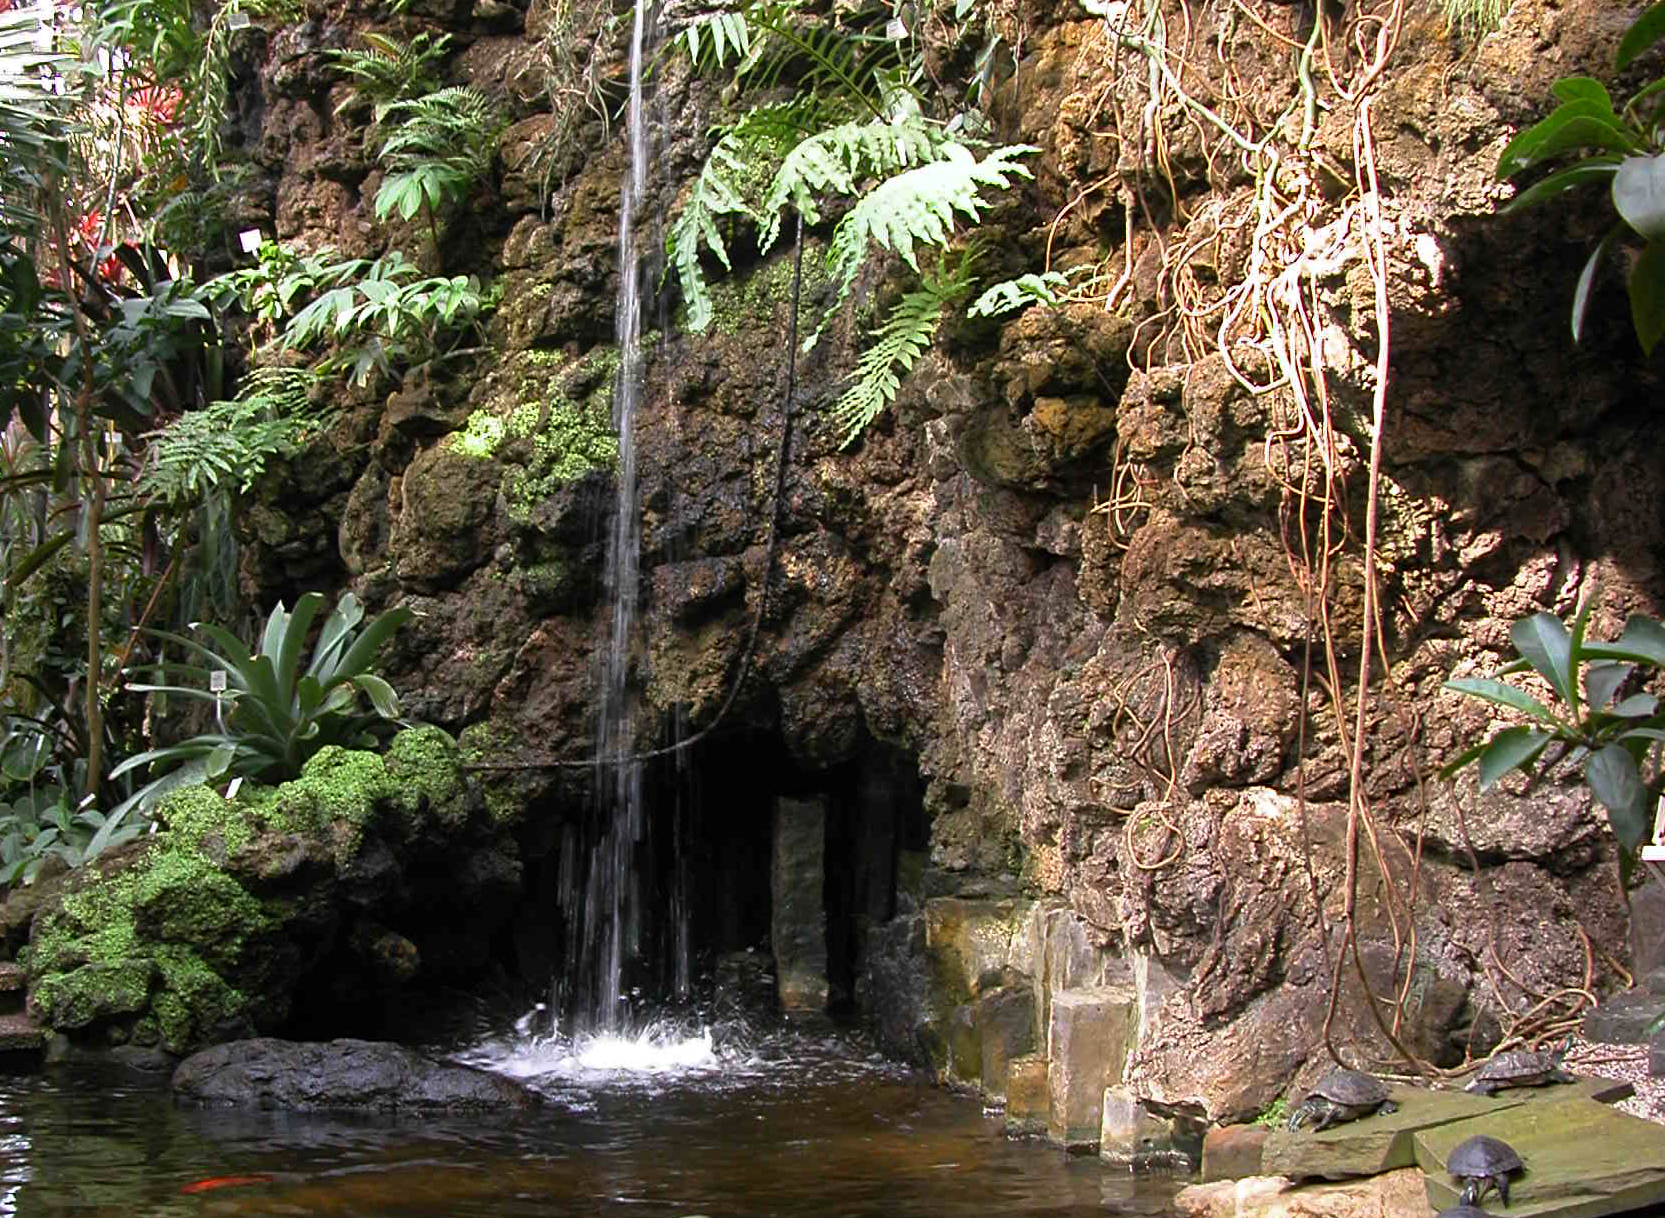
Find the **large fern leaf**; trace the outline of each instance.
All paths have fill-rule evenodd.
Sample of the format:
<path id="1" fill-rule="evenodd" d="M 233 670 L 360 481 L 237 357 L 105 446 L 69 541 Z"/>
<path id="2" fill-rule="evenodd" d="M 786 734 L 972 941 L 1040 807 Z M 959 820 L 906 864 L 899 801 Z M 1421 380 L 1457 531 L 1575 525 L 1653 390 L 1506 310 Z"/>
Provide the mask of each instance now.
<path id="1" fill-rule="evenodd" d="M 952 272 L 941 269 L 923 277 L 917 289 L 904 294 L 875 335 L 875 343 L 860 356 L 854 384 L 830 407 L 831 420 L 842 432 L 840 447 L 848 447 L 897 395 L 901 377 L 909 371 L 940 328 L 943 310 L 965 295 L 971 284 L 971 258 L 962 258 Z"/>
<path id="2" fill-rule="evenodd" d="M 757 107 L 726 128 L 719 128 L 720 135 L 666 237 L 667 268 L 676 273 L 687 309 L 687 327 L 693 332 L 703 332 L 712 318 L 712 304 L 700 258 L 702 249 L 710 251 L 727 271 L 730 261 L 719 221 L 726 216 L 742 216 L 761 223 L 761 216 L 755 204 L 756 185 L 815 121 L 815 106 L 798 101 Z"/>
<path id="3" fill-rule="evenodd" d="M 760 209 L 763 227 L 760 237 L 760 251 L 766 253 L 777 239 L 784 209 L 790 204 L 808 225 L 820 221 L 820 198 L 828 191 L 844 196 L 853 195 L 859 178 L 892 174 L 932 160 L 949 142 L 939 128 L 912 114 L 901 121 L 874 120 L 842 123 L 821 131 L 798 143 L 787 155 L 764 197 Z"/>
<path id="4" fill-rule="evenodd" d="M 833 311 L 846 299 L 872 243 L 895 253 L 917 272 L 916 246 L 945 247 L 952 235 L 956 213 L 976 222 L 987 203 L 979 192 L 984 186 L 1007 188 L 1014 177 L 1029 178 L 1033 175 L 1015 159 L 1036 150 L 1030 145 L 1008 145 L 995 149 L 980 161 L 962 145 L 947 142 L 941 149 L 942 158 L 892 176 L 864 195 L 836 227 L 828 254 L 828 268 L 838 285 L 837 294 L 818 327 L 803 344 L 803 350 L 812 350 Z"/>

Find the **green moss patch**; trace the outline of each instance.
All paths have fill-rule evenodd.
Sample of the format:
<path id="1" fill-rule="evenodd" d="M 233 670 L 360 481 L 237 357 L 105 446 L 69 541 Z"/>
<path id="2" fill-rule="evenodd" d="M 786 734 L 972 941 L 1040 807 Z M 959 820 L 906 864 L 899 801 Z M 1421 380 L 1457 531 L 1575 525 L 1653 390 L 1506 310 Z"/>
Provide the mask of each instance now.
<path id="1" fill-rule="evenodd" d="M 396 790 L 401 806 L 412 815 L 425 811 L 447 827 L 457 827 L 466 821 L 468 813 L 465 782 L 459 768 L 460 758 L 455 740 L 439 727 L 423 726 L 404 730 L 392 741 L 384 760 L 386 774 Z"/>
<path id="2" fill-rule="evenodd" d="M 618 449 L 611 422 L 610 392 L 619 354 L 605 346 L 570 364 L 559 352 L 532 350 L 515 353 L 487 389 L 484 406 L 470 414 L 463 428 L 445 441 L 450 452 L 479 459 L 501 458 L 508 465 L 501 487 L 512 517 L 523 524 L 533 506 L 564 485 L 597 470 L 610 470 L 616 466 Z"/>

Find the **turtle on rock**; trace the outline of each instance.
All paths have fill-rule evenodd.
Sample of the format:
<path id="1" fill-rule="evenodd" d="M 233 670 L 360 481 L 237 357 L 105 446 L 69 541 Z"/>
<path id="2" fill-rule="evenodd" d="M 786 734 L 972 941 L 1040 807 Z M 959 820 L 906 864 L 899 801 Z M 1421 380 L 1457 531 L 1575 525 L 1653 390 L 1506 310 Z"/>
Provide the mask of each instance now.
<path id="1" fill-rule="evenodd" d="M 1332 1125 L 1357 1119 L 1377 1112 L 1390 1113 L 1397 1110 L 1385 1085 L 1373 1076 L 1353 1069 L 1338 1068 L 1330 1071 L 1316 1084 L 1289 1118 L 1288 1129 L 1295 1130 L 1309 1120 L 1316 1120 L 1315 1130 L 1322 1130 Z"/>
<path id="2" fill-rule="evenodd" d="M 1561 1069 L 1562 1052 L 1517 1050 L 1499 1054 L 1488 1060 L 1465 1087 L 1466 1091 L 1489 1096 L 1500 1090 L 1519 1087 L 1531 1087 L 1576 1081 L 1574 1076 Z"/>
<path id="3" fill-rule="evenodd" d="M 1509 1176 L 1524 1170 L 1524 1165 L 1518 1153 L 1502 1140 L 1486 1135 L 1475 1135 L 1461 1142 L 1450 1152 L 1446 1164 L 1447 1171 L 1463 1185 L 1461 1200 L 1464 1205 L 1474 1206 L 1488 1190 L 1495 1187 L 1503 1205 L 1509 1205 Z"/>

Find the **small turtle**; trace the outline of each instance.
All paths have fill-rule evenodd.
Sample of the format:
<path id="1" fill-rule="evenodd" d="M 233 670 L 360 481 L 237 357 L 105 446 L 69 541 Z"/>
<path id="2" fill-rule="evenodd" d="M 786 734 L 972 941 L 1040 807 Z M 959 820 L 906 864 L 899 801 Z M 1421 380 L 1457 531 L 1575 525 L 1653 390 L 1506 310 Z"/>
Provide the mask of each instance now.
<path id="1" fill-rule="evenodd" d="M 1475 1135 L 1458 1144 L 1448 1156 L 1446 1167 L 1449 1173 L 1464 1186 L 1460 1199 L 1464 1205 L 1474 1206 L 1490 1188 L 1495 1187 L 1503 1205 L 1508 1206 L 1510 1175 L 1524 1170 L 1524 1164 L 1516 1151 L 1505 1142 L 1486 1135 Z"/>
<path id="2" fill-rule="evenodd" d="M 1335 1124 L 1360 1118 L 1375 1112 L 1390 1113 L 1397 1110 L 1385 1085 L 1369 1074 L 1346 1068 L 1336 1068 L 1325 1075 L 1311 1090 L 1303 1102 L 1290 1116 L 1287 1127 L 1293 1131 L 1310 1119 L 1316 1119 L 1315 1130 L 1322 1130 Z"/>
<path id="3" fill-rule="evenodd" d="M 1576 1078 L 1561 1069 L 1562 1051 L 1531 1051 L 1517 1050 L 1496 1055 L 1484 1064 L 1475 1076 L 1465 1087 L 1466 1091 L 1489 1096 L 1497 1091 L 1510 1088 L 1540 1086 L 1552 1083 L 1574 1082 Z"/>

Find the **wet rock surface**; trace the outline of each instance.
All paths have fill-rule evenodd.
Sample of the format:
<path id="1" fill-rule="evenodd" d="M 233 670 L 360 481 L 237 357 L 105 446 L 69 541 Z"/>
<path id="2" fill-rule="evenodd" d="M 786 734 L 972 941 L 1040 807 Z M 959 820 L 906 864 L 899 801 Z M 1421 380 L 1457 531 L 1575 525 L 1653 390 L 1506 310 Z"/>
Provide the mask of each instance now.
<path id="1" fill-rule="evenodd" d="M 218 1045 L 188 1057 L 175 1069 L 170 1082 L 177 1100 L 191 1104 L 305 1111 L 356 1110 L 418 1114 L 527 1110 L 539 1104 L 536 1094 L 509 1079 L 478 1069 L 437 1061 L 395 1044 L 347 1039 L 310 1044 L 260 1037 Z"/>

